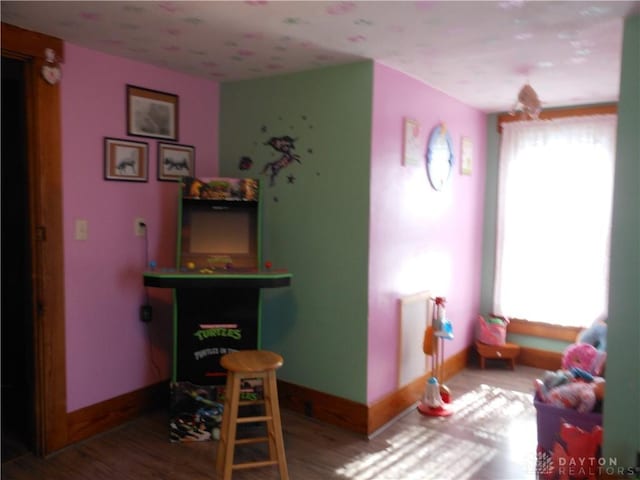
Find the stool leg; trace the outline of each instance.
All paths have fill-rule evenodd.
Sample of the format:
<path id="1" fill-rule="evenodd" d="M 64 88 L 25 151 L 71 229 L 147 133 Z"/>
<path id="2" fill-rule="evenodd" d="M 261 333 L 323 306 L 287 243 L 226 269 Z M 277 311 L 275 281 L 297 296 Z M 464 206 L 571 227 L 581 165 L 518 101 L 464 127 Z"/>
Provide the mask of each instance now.
<path id="1" fill-rule="evenodd" d="M 228 443 L 228 434 L 229 422 L 230 400 L 229 393 L 231 392 L 233 381 L 231 373 L 228 372 L 225 390 L 225 396 L 223 404 L 223 409 L 222 422 L 220 430 L 220 436 L 218 444 L 216 459 L 216 470 L 219 474 L 223 474 L 224 460 Z"/>
<path id="2" fill-rule="evenodd" d="M 276 445 L 276 439 L 274 431 L 274 410 L 272 402 L 273 402 L 273 398 L 271 390 L 271 380 L 268 372 L 264 372 L 264 376 L 262 377 L 264 401 L 264 413 L 266 417 L 270 417 L 272 419 L 266 421 L 268 444 L 269 460 L 274 461 L 278 461 L 278 451 Z"/>
<path id="3" fill-rule="evenodd" d="M 218 473 L 222 475 L 223 480 L 231 480 L 234 456 L 237 426 L 237 420 L 239 407 L 240 385 L 241 380 L 240 376 L 230 372 L 227 379 L 227 387 L 225 393 L 225 401 L 223 415 L 223 422 L 220 439 L 219 449 L 217 454 L 216 465 Z"/>
<path id="4" fill-rule="evenodd" d="M 281 480 L 289 480 L 282 432 L 275 370 L 270 370 L 267 374 L 265 381 L 265 403 L 266 415 L 272 418 L 267 423 L 268 430 L 270 459 L 277 460 Z"/>

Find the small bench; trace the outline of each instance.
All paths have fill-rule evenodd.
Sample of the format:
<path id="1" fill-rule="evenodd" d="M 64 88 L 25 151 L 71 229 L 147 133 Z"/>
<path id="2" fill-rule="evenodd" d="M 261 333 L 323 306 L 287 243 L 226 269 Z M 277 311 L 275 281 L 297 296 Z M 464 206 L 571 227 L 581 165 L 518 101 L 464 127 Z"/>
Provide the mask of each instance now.
<path id="1" fill-rule="evenodd" d="M 485 369 L 485 359 L 497 359 L 508 360 L 510 364 L 512 371 L 515 367 L 515 360 L 518 356 L 520 352 L 520 346 L 512 343 L 506 343 L 502 345 L 492 345 L 486 344 L 476 341 L 476 346 L 480 359 L 480 365 L 481 369 Z"/>

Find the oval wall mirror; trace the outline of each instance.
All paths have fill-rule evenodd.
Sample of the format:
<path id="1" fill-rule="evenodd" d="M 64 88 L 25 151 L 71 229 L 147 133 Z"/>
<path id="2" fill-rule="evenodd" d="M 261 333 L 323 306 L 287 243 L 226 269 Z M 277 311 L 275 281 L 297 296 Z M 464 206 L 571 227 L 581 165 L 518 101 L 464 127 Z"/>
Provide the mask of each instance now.
<path id="1" fill-rule="evenodd" d="M 440 191 L 447 182 L 453 169 L 454 161 L 454 157 L 452 140 L 444 125 L 439 125 L 433 129 L 428 140 L 426 156 L 426 165 L 428 177 L 431 184 L 435 190 Z"/>

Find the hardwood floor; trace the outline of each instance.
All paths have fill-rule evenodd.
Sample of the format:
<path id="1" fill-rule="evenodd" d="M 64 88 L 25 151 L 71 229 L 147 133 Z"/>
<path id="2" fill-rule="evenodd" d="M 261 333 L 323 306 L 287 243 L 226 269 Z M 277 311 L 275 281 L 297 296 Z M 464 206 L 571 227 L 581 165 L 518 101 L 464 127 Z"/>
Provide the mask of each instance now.
<path id="1" fill-rule="evenodd" d="M 289 471 L 291 480 L 324 480 L 331 479 L 354 480 L 517 480 L 535 479 L 536 422 L 532 400 L 533 380 L 541 374 L 541 370 L 518 365 L 515 371 L 507 370 L 500 364 L 489 363 L 487 371 L 469 367 L 445 383 L 452 391 L 453 400 L 449 407 L 455 412 L 450 418 L 436 418 L 421 416 L 414 407 L 369 439 L 286 410 L 281 411 Z M 111 431 L 65 449 L 45 459 L 28 454 L 2 464 L 2 478 L 6 480 L 117 480 L 168 479 L 178 480 L 217 479 L 214 468 L 216 441 L 182 444 L 168 442 L 167 412 L 163 410 L 150 413 Z M 233 480 L 267 480 L 279 478 L 275 467 L 234 472 Z M 265 454 L 261 447 L 253 446 L 241 451 L 239 458 L 252 459 Z"/>

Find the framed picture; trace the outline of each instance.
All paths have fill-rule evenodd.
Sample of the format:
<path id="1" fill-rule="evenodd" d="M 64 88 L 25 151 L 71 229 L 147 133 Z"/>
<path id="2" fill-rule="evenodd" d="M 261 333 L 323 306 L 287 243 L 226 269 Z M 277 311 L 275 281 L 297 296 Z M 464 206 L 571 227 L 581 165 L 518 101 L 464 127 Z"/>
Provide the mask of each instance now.
<path id="1" fill-rule="evenodd" d="M 411 166 L 420 165 L 423 160 L 421 148 L 420 125 L 418 121 L 408 118 L 404 118 L 404 127 L 403 132 L 404 136 L 403 155 L 403 164 L 406 166 Z"/>
<path id="2" fill-rule="evenodd" d="M 127 135 L 139 136 L 178 141 L 178 120 L 179 116 L 178 101 L 178 96 L 171 94 L 148 89 L 127 84 L 126 92 L 127 102 Z"/>
<path id="3" fill-rule="evenodd" d="M 106 180 L 111 180 L 145 182 L 148 182 L 148 144 L 144 142 L 139 142 L 106 137 L 104 139 L 104 176 Z"/>
<path id="4" fill-rule="evenodd" d="M 473 147 L 471 139 L 467 137 L 462 137 L 461 146 L 461 162 L 460 166 L 462 175 L 472 175 L 472 153 Z"/>
<path id="5" fill-rule="evenodd" d="M 177 181 L 183 177 L 188 176 L 195 177 L 195 147 L 193 146 L 164 143 L 158 142 L 158 180 L 171 181 Z"/>

